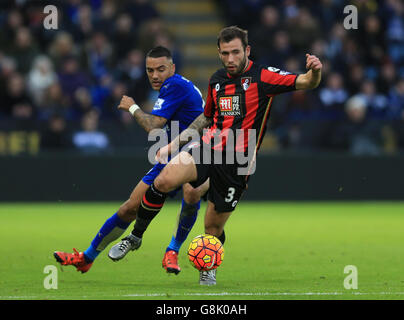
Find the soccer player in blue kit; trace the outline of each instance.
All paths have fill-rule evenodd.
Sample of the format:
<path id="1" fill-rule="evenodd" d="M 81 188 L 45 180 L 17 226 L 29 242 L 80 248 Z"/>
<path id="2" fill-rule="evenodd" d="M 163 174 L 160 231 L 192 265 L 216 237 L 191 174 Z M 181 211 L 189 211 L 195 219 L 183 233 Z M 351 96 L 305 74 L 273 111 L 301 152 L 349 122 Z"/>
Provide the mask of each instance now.
<path id="1" fill-rule="evenodd" d="M 168 143 L 171 137 L 170 131 L 174 121 L 179 127 L 179 132 L 183 131 L 203 112 L 204 102 L 200 91 L 192 82 L 175 73 L 175 68 L 170 51 L 166 48 L 158 46 L 148 52 L 146 56 L 146 71 L 153 90 L 159 91 L 159 95 L 151 114 L 143 112 L 133 99 L 127 96 L 123 97 L 118 108 L 131 113 L 141 127 L 148 132 L 154 129 L 161 128 L 166 128 Z M 119 238 L 134 220 L 137 220 L 131 233 L 110 249 L 108 256 L 115 261 L 122 259 L 129 251 L 137 249 L 141 246 L 143 233 L 161 208 L 156 208 L 155 214 L 150 214 L 142 216 L 137 215 L 144 195 L 166 164 L 157 163 L 138 183 L 132 192 L 128 200 L 124 202 L 116 213 L 107 219 L 92 241 L 87 250 L 79 253 L 75 248 L 73 254 L 59 251 L 54 252 L 55 259 L 63 265 L 74 265 L 78 271 L 84 273 L 88 271 L 99 254 L 112 242 Z M 200 205 L 201 196 L 209 189 L 209 180 L 202 185 L 195 189 L 189 183 L 182 185 L 183 193 L 182 204 L 174 234 L 163 258 L 162 266 L 169 273 L 178 274 L 181 270 L 178 264 L 178 251 L 195 223 Z M 173 197 L 180 188 L 171 194 Z"/>

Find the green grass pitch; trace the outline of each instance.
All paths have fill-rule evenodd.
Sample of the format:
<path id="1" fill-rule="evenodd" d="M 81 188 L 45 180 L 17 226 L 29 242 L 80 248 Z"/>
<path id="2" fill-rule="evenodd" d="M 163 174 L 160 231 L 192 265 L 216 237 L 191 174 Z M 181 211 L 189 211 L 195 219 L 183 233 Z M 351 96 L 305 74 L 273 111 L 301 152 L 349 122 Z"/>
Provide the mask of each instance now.
<path id="1" fill-rule="evenodd" d="M 70 266 L 60 268 L 52 255 L 55 250 L 71 251 L 74 246 L 80 251 L 84 251 L 104 221 L 116 211 L 120 203 L 80 203 L 0 204 L 1 263 L 0 268 L 0 300 L 31 299 L 151 299 L 165 300 L 268 299 L 404 299 L 404 202 L 374 202 L 241 202 L 227 223 L 224 261 L 217 273 L 217 285 L 213 287 L 203 287 L 198 284 L 198 272 L 188 263 L 186 251 L 191 238 L 203 232 L 203 220 L 206 204 L 203 203 L 196 225 L 179 253 L 182 271 L 178 276 L 166 274 L 161 266 L 163 253 L 171 238 L 180 201 L 169 201 L 145 233 L 142 246 L 139 251 L 131 252 L 123 261 L 113 262 L 107 257 L 108 248 L 98 258 L 89 272 L 83 275 Z M 344 280 L 350 273 L 344 273 L 344 267 L 351 264 L 357 268 L 358 289 L 345 289 Z M 57 289 L 45 289 L 44 280 L 47 275 L 44 270 L 47 265 L 57 266 Z"/>

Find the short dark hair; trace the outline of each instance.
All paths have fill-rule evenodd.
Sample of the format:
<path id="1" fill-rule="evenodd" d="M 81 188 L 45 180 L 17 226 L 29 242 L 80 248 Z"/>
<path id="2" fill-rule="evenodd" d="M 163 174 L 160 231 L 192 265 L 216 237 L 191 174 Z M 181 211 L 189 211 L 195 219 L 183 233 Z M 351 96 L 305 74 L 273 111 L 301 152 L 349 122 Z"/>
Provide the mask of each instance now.
<path id="1" fill-rule="evenodd" d="M 222 29 L 219 33 L 217 40 L 217 45 L 219 49 L 220 47 L 220 43 L 223 42 L 227 43 L 237 38 L 241 40 L 244 49 L 247 47 L 248 43 L 248 31 L 240 28 L 236 26 L 229 26 L 231 27 L 226 27 Z"/>
<path id="2" fill-rule="evenodd" d="M 172 56 L 170 50 L 165 47 L 161 46 L 157 46 L 150 50 L 146 55 L 146 57 L 155 58 L 163 57 L 167 57 L 168 59 L 172 59 Z"/>

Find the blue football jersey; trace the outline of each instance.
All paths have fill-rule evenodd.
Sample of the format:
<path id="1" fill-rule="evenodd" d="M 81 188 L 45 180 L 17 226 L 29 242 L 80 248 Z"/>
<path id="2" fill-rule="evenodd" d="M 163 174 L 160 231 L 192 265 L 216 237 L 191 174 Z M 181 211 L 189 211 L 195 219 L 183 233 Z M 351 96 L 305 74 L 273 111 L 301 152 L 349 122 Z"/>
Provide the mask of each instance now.
<path id="1" fill-rule="evenodd" d="M 173 121 L 177 121 L 179 128 L 179 133 L 188 127 L 204 110 L 204 104 L 205 104 L 200 91 L 192 82 L 178 74 L 175 74 L 165 80 L 160 89 L 159 95 L 151 113 L 154 115 L 163 117 L 167 119 L 167 123 L 165 127 L 167 131 L 169 141 L 176 136 L 171 137 L 171 129 L 174 124 Z"/>

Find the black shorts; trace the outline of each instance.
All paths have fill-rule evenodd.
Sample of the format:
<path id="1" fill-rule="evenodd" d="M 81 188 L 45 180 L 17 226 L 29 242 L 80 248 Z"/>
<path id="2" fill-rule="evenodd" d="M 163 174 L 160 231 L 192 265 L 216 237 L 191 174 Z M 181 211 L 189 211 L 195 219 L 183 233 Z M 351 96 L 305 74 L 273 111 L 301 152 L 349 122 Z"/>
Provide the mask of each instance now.
<path id="1" fill-rule="evenodd" d="M 191 142 L 182 149 L 182 150 L 192 155 L 196 164 L 197 176 L 197 180 L 189 183 L 195 188 L 202 184 L 209 178 L 210 185 L 207 197 L 215 206 L 215 210 L 218 212 L 229 212 L 235 209 L 242 195 L 246 188 L 247 179 L 248 175 L 240 174 L 239 168 L 245 166 L 241 166 L 236 163 L 224 163 L 217 164 L 214 160 L 214 155 L 210 152 L 206 156 L 206 150 L 211 150 L 206 148 L 201 148 L 203 142 Z M 203 151 L 205 149 L 205 156 L 201 156 Z M 210 161 L 205 160 L 210 159 Z"/>

